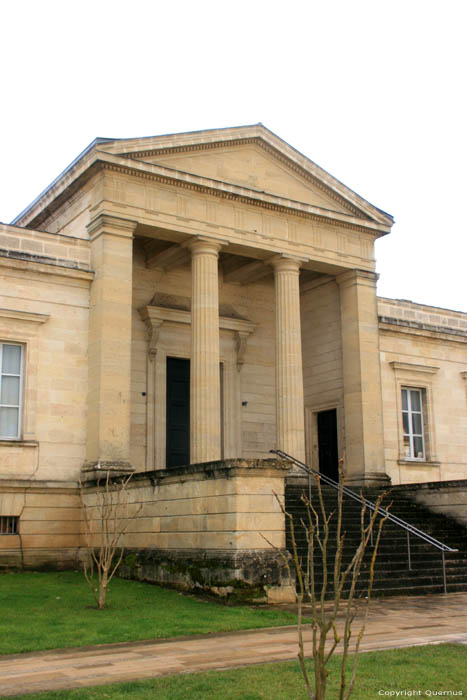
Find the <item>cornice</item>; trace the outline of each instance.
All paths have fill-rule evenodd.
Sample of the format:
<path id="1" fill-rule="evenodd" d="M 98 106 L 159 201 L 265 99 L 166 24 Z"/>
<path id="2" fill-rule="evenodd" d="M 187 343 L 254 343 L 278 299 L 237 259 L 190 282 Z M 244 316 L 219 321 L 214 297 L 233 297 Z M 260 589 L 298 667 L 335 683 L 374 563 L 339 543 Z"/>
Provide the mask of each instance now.
<path id="1" fill-rule="evenodd" d="M 352 286 L 357 284 L 364 285 L 375 288 L 379 275 L 372 271 L 357 269 L 351 269 L 334 277 L 339 286 L 346 287 Z"/>
<path id="2" fill-rule="evenodd" d="M 165 322 L 189 325 L 191 325 L 192 317 L 191 311 L 152 305 L 148 305 L 139 309 L 139 313 L 148 330 L 148 358 L 153 361 L 157 353 L 157 345 L 159 340 L 161 328 Z M 235 334 L 236 342 L 237 370 L 240 371 L 244 363 L 244 358 L 248 339 L 251 334 L 256 329 L 257 324 L 247 320 L 223 316 L 219 316 L 219 329 L 231 331 Z"/>
<path id="3" fill-rule="evenodd" d="M 211 187 L 202 187 L 203 192 L 209 191 L 214 195 L 234 199 L 265 208 L 326 222 L 330 224 L 368 233 L 378 236 L 389 233 L 393 222 L 392 217 L 369 203 L 260 124 L 249 127 L 174 135 L 170 137 L 156 137 L 152 140 L 157 148 L 157 143 L 166 144 L 165 148 L 172 152 L 174 148 L 186 149 L 218 148 L 243 142 L 255 143 L 320 188 L 335 200 L 345 204 L 354 214 L 343 214 L 251 189 L 211 180 Z M 153 164 L 135 160 L 128 151 L 124 158 L 114 154 L 136 142 L 148 141 L 152 139 L 118 140 L 96 141 L 23 212 L 13 222 L 29 228 L 37 228 L 82 187 L 103 167 L 111 167 L 110 162 L 127 169 L 120 172 L 156 179 Z M 208 179 L 167 168 L 164 174 L 170 184 L 194 189 Z M 138 165 L 147 170 L 143 176 L 138 169 Z"/>
<path id="4" fill-rule="evenodd" d="M 98 159 L 94 159 L 92 162 L 88 163 L 77 173 L 74 169 L 52 188 L 46 191 L 43 196 L 26 210 L 21 216 L 14 220 L 14 225 L 29 229 L 40 229 L 41 224 L 54 215 L 59 210 L 62 205 L 66 203 L 73 197 L 102 169 Z M 44 205 L 42 209 L 40 206 L 43 201 Z M 37 214 L 33 214 L 34 210 L 37 210 Z"/>
<path id="5" fill-rule="evenodd" d="M 0 267 L 4 267 L 8 269 L 16 269 L 25 272 L 29 272 L 52 275 L 91 282 L 94 277 L 94 272 L 73 267 L 64 266 L 51 262 L 40 262 L 3 256 L 0 255 Z"/>
<path id="6" fill-rule="evenodd" d="M 465 343 L 467 342 L 467 331 L 451 328 L 426 324 L 397 318 L 393 318 L 379 315 L 379 328 L 384 331 L 389 332 L 397 332 L 411 335 L 422 336 L 432 339 L 440 339 L 447 341 Z"/>
<path id="7" fill-rule="evenodd" d="M 175 152 L 220 148 L 247 143 L 256 143 L 296 171 L 316 182 L 319 187 L 330 194 L 339 201 L 366 214 L 370 219 L 378 221 L 390 228 L 394 221 L 392 216 L 370 203 L 262 124 L 257 124 L 163 135 L 141 138 L 122 139 L 100 145 L 101 150 L 111 153 L 124 153 L 130 159 L 134 153 Z"/>
<path id="8" fill-rule="evenodd" d="M 139 313 L 144 321 L 149 320 L 152 322 L 165 322 L 179 323 L 189 325 L 191 324 L 191 311 L 149 305 L 139 309 Z M 222 330 L 231 330 L 231 331 L 252 333 L 258 325 L 248 320 L 219 316 L 219 328 Z"/>
<path id="9" fill-rule="evenodd" d="M 422 365 L 411 363 L 395 361 L 391 361 L 389 364 L 394 370 L 403 371 L 415 372 L 429 374 L 434 374 L 439 371 L 440 367 Z"/>
<path id="10" fill-rule="evenodd" d="M 107 154 L 102 154 L 102 161 L 99 166 L 107 170 L 155 181 L 193 191 L 210 194 L 227 200 L 236 201 L 261 208 L 320 222 L 361 232 L 370 233 L 375 237 L 389 233 L 390 228 L 379 223 L 365 219 L 357 219 L 351 215 L 300 202 L 257 190 L 175 170 L 167 167 Z"/>
<path id="11" fill-rule="evenodd" d="M 99 213 L 86 227 L 91 241 L 103 234 L 109 234 L 126 238 L 130 238 L 132 237 L 137 225 L 136 221 L 115 216 L 103 213 Z"/>
<path id="12" fill-rule="evenodd" d="M 0 318 L 7 318 L 16 320 L 41 324 L 45 323 L 50 318 L 50 314 L 43 314 L 10 309 L 0 308 Z"/>

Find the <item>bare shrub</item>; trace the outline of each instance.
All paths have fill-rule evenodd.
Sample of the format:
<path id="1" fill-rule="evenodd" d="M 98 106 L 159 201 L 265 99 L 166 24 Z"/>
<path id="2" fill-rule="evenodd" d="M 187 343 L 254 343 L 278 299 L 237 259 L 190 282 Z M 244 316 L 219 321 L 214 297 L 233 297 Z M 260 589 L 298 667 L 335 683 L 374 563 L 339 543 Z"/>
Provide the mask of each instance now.
<path id="1" fill-rule="evenodd" d="M 130 504 L 128 486 L 133 474 L 116 476 L 107 470 L 98 481 L 95 496 L 95 503 L 88 503 L 89 496 L 84 485 L 80 481 L 80 489 L 83 517 L 86 554 L 83 560 L 83 569 L 86 580 L 93 594 L 98 608 L 103 609 L 106 603 L 107 589 L 123 558 L 124 550 L 122 543 L 122 538 L 128 528 L 131 521 L 129 514 Z M 137 516 L 142 507 L 141 503 L 133 514 L 133 518 Z"/>

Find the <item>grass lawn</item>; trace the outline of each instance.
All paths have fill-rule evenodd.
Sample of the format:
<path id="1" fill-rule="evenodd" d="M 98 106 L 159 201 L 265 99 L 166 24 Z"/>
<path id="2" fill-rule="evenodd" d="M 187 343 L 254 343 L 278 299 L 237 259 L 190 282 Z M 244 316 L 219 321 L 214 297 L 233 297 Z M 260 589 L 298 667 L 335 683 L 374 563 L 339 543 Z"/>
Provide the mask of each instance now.
<path id="1" fill-rule="evenodd" d="M 178 675 L 142 681 L 66 691 L 59 691 L 20 696 L 16 700 L 133 700 L 225 700 L 306 700 L 306 694 L 297 662 L 255 666 L 229 671 Z M 427 691 L 431 691 L 431 697 L 439 697 L 434 691 L 449 691 L 465 697 L 467 692 L 467 647 L 460 645 L 448 645 L 418 647 L 360 654 L 356 684 L 351 700 L 375 700 L 386 697 L 429 697 Z M 333 658 L 330 663 L 330 674 L 328 690 L 328 700 L 336 700 L 338 691 L 338 658 Z M 389 695 L 393 691 L 406 691 L 403 696 Z"/>
<path id="2" fill-rule="evenodd" d="M 0 653 L 3 654 L 116 642 L 277 626 L 295 623 L 296 617 L 288 612 L 244 606 L 229 607 L 218 603 L 205 601 L 145 583 L 116 579 L 112 580 L 107 597 L 108 607 L 102 611 L 96 610 L 93 596 L 81 572 L 66 572 L 48 573 L 14 573 L 0 574 L 0 611 L 2 631 L 0 638 Z"/>

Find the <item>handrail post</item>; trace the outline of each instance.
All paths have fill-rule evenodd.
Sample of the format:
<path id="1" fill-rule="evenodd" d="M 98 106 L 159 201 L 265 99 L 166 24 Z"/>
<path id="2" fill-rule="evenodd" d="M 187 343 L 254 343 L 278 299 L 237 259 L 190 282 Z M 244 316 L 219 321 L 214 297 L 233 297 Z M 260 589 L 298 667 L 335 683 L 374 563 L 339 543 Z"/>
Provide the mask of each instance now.
<path id="1" fill-rule="evenodd" d="M 446 572 L 445 561 L 445 553 L 443 549 L 442 552 L 442 560 L 443 578 L 443 582 L 444 594 L 448 593 L 447 592 Z"/>
<path id="2" fill-rule="evenodd" d="M 410 539 L 410 534 L 408 530 L 407 531 L 407 542 L 408 556 L 408 560 L 409 570 L 412 570 L 411 559 Z"/>

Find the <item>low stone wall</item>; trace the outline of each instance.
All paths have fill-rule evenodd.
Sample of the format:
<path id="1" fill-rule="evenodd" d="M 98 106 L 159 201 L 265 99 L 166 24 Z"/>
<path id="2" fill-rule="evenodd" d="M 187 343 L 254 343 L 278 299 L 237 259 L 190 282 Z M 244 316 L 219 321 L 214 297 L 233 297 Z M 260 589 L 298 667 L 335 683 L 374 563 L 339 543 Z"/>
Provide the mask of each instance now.
<path id="1" fill-rule="evenodd" d="M 0 534 L 0 568 L 17 568 L 22 567 L 36 570 L 41 568 L 54 569 L 72 568 L 78 566 L 79 562 L 80 533 L 81 529 L 81 507 L 78 489 L 75 483 L 2 479 L 0 486 L 0 516 L 7 517 L 15 516 L 19 518 L 19 534 Z"/>
<path id="2" fill-rule="evenodd" d="M 288 466 L 278 460 L 253 460 L 232 459 L 211 463 L 134 474 L 128 487 L 130 504 L 127 515 L 129 522 L 120 543 L 125 549 L 125 559 L 120 571 L 122 575 L 187 589 L 198 588 L 223 596 L 274 600 L 290 599 L 293 594 L 283 556 L 285 552 L 285 523 L 281 505 L 284 501 L 284 485 Z M 98 477 L 94 471 L 86 483 L 85 496 L 92 525 L 96 512 Z M 94 520 L 94 531 L 98 531 L 98 523 Z M 97 534 L 90 544 L 97 544 Z"/>
<path id="3" fill-rule="evenodd" d="M 452 480 L 454 481 L 434 482 L 401 485 L 393 487 L 391 491 L 395 496 L 398 492 L 411 498 L 417 503 L 422 504 L 432 511 L 437 513 L 441 513 L 454 519 L 462 525 L 467 528 L 467 480 Z"/>

